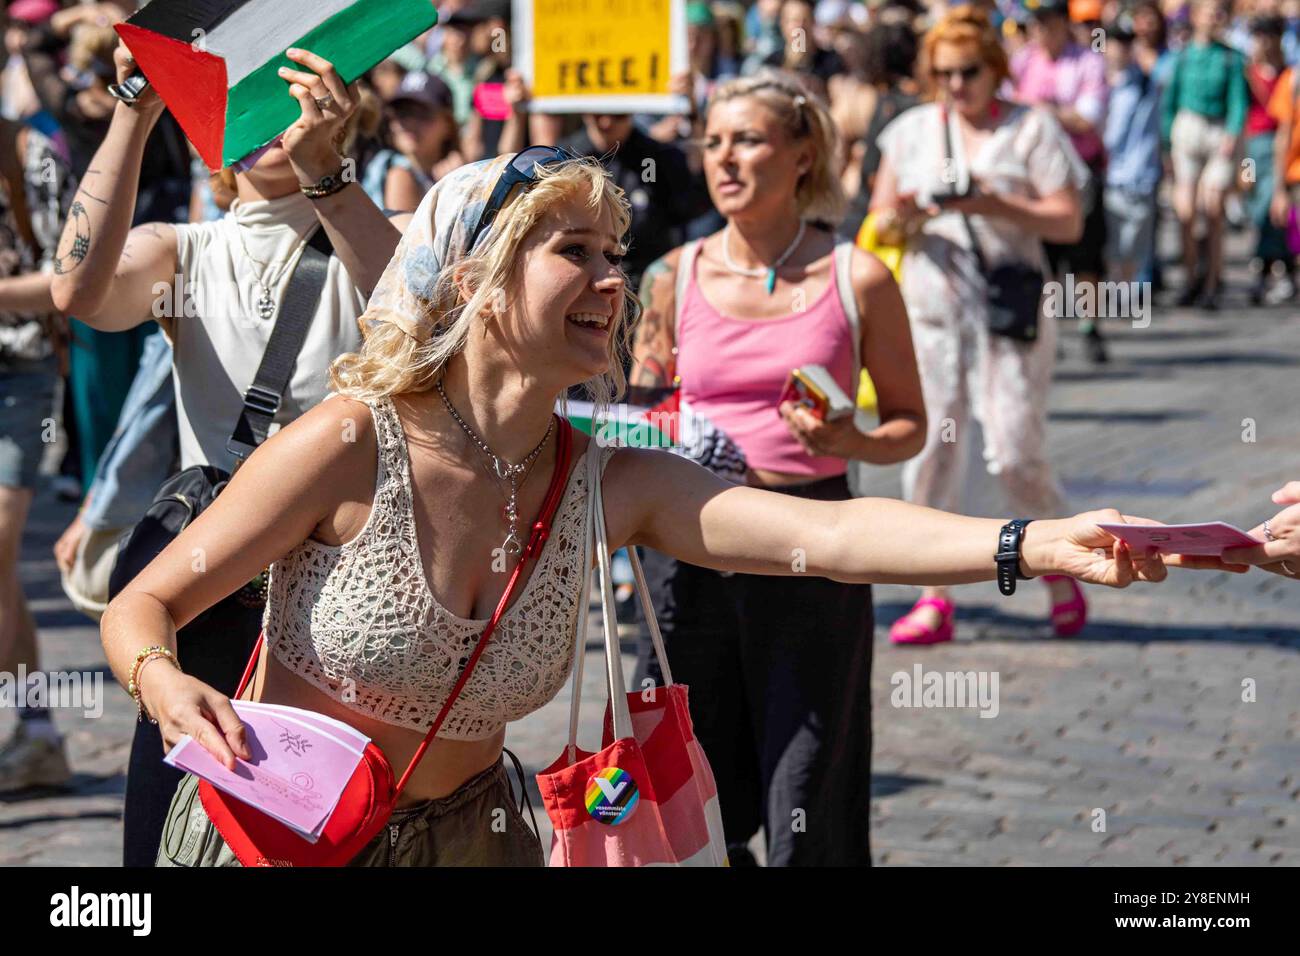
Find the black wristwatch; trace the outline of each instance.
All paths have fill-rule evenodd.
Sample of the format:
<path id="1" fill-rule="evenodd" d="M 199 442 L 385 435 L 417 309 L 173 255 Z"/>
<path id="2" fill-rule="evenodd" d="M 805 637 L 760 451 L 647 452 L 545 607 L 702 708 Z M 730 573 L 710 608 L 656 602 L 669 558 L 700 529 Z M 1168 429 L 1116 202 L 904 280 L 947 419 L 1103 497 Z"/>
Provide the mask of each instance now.
<path id="1" fill-rule="evenodd" d="M 1020 569 L 1021 551 L 1024 529 L 1034 519 L 1014 519 L 1002 527 L 999 534 L 998 547 L 995 557 L 999 590 L 1004 595 L 1009 596 L 1015 593 L 1017 580 L 1032 580 L 1032 576 L 1022 573 Z"/>

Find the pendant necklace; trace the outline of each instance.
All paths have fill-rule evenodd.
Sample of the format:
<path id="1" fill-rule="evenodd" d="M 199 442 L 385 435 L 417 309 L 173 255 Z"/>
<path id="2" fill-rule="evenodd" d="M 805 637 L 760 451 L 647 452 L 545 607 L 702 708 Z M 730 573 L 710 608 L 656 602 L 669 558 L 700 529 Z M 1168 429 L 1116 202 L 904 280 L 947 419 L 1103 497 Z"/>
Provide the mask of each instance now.
<path id="1" fill-rule="evenodd" d="M 734 273 L 754 278 L 765 278 L 766 290 L 770 296 L 774 291 L 778 270 L 794 252 L 805 234 L 806 221 L 801 219 L 797 233 L 793 241 L 776 261 L 769 268 L 753 268 L 741 267 L 732 261 L 729 251 L 730 223 L 724 228 L 722 247 L 723 259 L 727 268 Z"/>
<path id="2" fill-rule="evenodd" d="M 518 533 L 518 495 L 521 475 L 525 475 L 546 444 L 554 430 L 555 416 L 551 416 L 547 431 L 537 446 L 519 463 L 512 464 L 499 457 L 490 448 L 460 416 L 446 395 L 441 379 L 435 384 L 440 396 L 449 413 L 475 444 L 490 460 L 497 478 L 509 481 L 510 489 L 505 510 L 505 517 L 511 529 L 501 547 L 506 554 L 514 555 L 522 552 L 523 546 Z"/>
<path id="3" fill-rule="evenodd" d="M 262 277 L 269 265 L 253 257 L 246 246 L 241 229 L 237 224 L 236 230 L 243 253 L 250 262 L 261 267 L 262 272 L 254 271 L 255 279 L 260 289 L 260 295 L 256 304 L 257 315 L 264 321 L 270 321 L 275 315 L 276 307 L 271 289 L 283 276 L 285 271 L 299 259 L 307 244 L 307 238 L 301 239 L 294 252 L 282 266 L 273 280 L 264 282 Z"/>

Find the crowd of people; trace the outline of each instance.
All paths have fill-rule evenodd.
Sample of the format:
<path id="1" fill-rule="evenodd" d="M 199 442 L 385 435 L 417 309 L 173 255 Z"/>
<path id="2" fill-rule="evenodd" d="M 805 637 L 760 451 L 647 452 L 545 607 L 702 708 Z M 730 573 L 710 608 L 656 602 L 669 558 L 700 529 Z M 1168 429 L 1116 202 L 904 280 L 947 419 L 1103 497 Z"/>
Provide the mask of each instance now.
<path id="1" fill-rule="evenodd" d="M 136 4 L 11 0 L 0 90 L 0 670 L 38 672 L 37 632 L 18 579 L 18 553 L 34 490 L 48 473 L 79 511 L 54 548 L 69 597 L 101 621 L 108 661 L 139 706 L 123 823 L 127 865 L 233 865 L 195 794 L 197 782 L 159 759 L 185 733 L 228 762 L 249 752 L 229 699 L 264 631 L 254 698 L 314 709 L 357 725 L 397 763 L 414 752 L 506 586 L 497 559 L 543 502 L 544 474 L 561 466 L 551 411 L 565 394 L 672 407 L 708 423 L 717 439 L 689 465 L 661 452 L 599 448 L 611 548 L 642 545 L 653 604 L 678 681 L 701 688 L 691 714 L 715 775 L 732 864 L 761 828 L 769 865 L 869 864 L 871 582 L 914 583 L 925 590 L 888 634 L 895 643 L 938 644 L 955 636 L 953 585 L 994 578 L 999 522 L 960 517 L 967 450 L 947 432 L 982 424 L 984 461 L 1016 516 L 1014 577 L 1042 577 L 1056 635 L 1079 634 L 1088 612 L 1079 580 L 1112 585 L 1163 579 L 1166 565 L 1300 572 L 1300 494 L 1283 488 L 1265 546 L 1221 560 L 1137 555 L 1095 527 L 1116 512 L 1047 520 L 1070 512 L 1045 451 L 1050 382 L 1067 338 L 1043 298 L 1044 280 L 1165 284 L 1178 304 L 1214 310 L 1222 305 L 1224 228 L 1235 222 L 1256 230 L 1254 303 L 1288 301 L 1300 239 L 1300 142 L 1290 64 L 1300 57 L 1300 4 L 1291 0 L 1052 0 L 932 5 L 913 0 L 693 0 L 686 5 L 689 68 L 671 81 L 688 110 L 670 115 L 541 113 L 512 63 L 509 0 L 439 4 L 439 24 L 348 86 L 316 52 L 292 49 L 280 74 L 302 115 L 254 164 L 210 174 L 153 92 L 128 107 L 108 91 L 136 67 L 112 30 Z M 567 679 L 591 544 L 579 532 L 588 487 L 576 465 L 531 587 L 510 609 L 388 827 L 359 858 L 373 864 L 539 863 L 544 855 L 515 812 L 508 841 L 494 842 L 484 814 L 514 804 L 501 758 L 506 725 L 550 701 Z M 159 557 L 109 595 L 116 550 L 173 474 L 206 467 L 223 490 Z M 71 773 L 50 710 L 30 705 L 0 753 L 0 791 L 66 783 Z M 869 381 L 877 421 L 820 419 L 780 397 L 791 367 L 821 366 L 851 398 Z M 305 326 L 283 387 L 265 407 L 264 354 L 290 312 Z M 904 502 L 854 498 L 849 468 L 904 463 Z M 1181 286 L 1165 282 L 1155 242 L 1163 188 L 1180 223 Z M 1108 361 L 1106 314 L 1072 311 L 1086 359 Z M 62 424 L 62 462 L 46 462 L 54 419 Z M 664 677 L 647 651 L 637 679 Z M 597 444 L 575 435 L 574 460 Z"/>

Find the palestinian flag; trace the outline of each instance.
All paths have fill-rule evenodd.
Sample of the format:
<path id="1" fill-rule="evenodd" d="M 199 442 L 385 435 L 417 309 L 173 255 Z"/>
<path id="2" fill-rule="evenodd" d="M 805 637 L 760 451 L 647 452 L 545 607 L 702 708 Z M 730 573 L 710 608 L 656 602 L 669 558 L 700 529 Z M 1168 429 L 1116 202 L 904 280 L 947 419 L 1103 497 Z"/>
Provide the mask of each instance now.
<path id="1" fill-rule="evenodd" d="M 671 448 L 676 444 L 665 416 L 654 416 L 649 408 L 625 404 L 616 404 L 608 407 L 603 415 L 598 416 L 594 404 L 589 401 L 568 400 L 564 403 L 557 403 L 556 412 L 567 416 L 571 425 L 578 430 L 600 439 L 602 443 L 630 447 Z"/>
<path id="2" fill-rule="evenodd" d="M 599 414 L 591 401 L 557 401 L 556 413 L 567 417 L 573 427 L 593 437 L 602 445 L 661 449 L 688 459 L 730 482 L 740 484 L 746 483 L 748 467 L 744 453 L 727 433 L 683 401 L 678 389 L 656 406 L 648 407 L 620 403 L 609 406 Z"/>
<path id="3" fill-rule="evenodd" d="M 348 84 L 406 43 L 434 25 L 438 18 L 431 0 L 153 0 L 116 29 L 150 83 L 165 102 L 208 167 L 213 170 L 232 165 L 274 140 L 300 116 L 300 108 L 277 73 L 280 66 L 303 70 L 283 54 L 290 47 L 304 48 L 332 62 L 343 80 Z"/>

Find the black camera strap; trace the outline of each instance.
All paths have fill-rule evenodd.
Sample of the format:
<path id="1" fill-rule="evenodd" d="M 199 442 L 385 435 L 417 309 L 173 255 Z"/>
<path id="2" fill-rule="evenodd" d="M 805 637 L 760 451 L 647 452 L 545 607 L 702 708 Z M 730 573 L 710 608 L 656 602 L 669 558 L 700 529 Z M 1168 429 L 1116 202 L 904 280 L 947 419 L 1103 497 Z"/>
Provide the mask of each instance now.
<path id="1" fill-rule="evenodd" d="M 958 212 L 971 244 L 972 251 L 976 259 L 978 269 L 981 276 L 987 277 L 988 273 L 987 263 L 984 256 L 978 239 L 965 212 Z M 955 167 L 955 161 L 951 128 L 954 121 L 949 110 L 941 109 L 944 128 L 944 169 Z"/>

